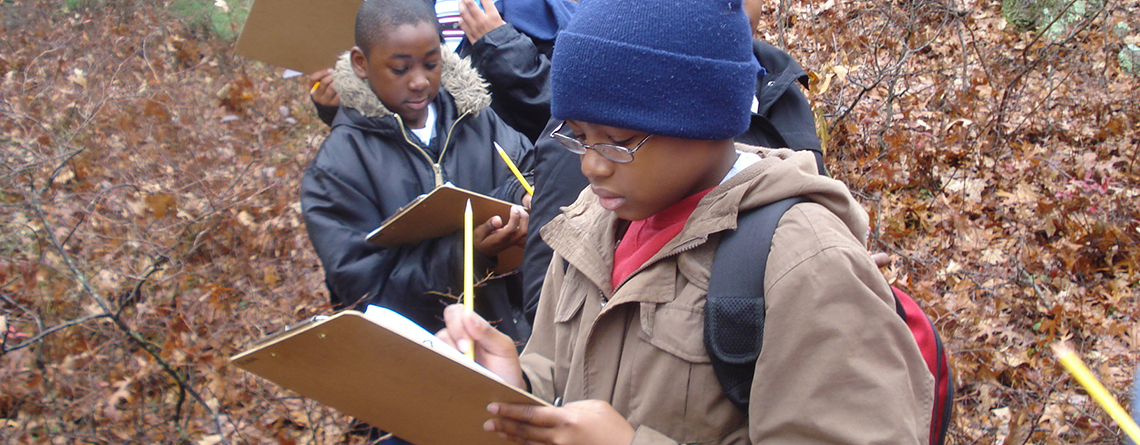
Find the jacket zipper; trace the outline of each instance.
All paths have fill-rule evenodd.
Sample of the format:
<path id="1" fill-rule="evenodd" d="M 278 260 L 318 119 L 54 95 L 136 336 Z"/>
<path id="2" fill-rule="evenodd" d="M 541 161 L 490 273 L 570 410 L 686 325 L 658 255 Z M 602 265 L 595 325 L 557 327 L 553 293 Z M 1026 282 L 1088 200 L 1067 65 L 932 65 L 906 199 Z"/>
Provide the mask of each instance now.
<path id="1" fill-rule="evenodd" d="M 471 114 L 471 111 L 466 111 L 459 116 L 448 129 L 446 137 L 440 153 L 439 159 L 442 160 L 451 144 L 451 140 L 455 130 L 461 122 Z M 442 168 L 437 163 L 434 167 L 436 173 L 437 185 L 442 185 Z"/>
<path id="2" fill-rule="evenodd" d="M 612 293 L 616 294 L 621 287 L 632 277 L 646 268 L 650 265 L 672 256 L 679 255 L 687 251 L 695 248 L 708 240 L 708 236 L 704 235 L 690 240 L 676 247 L 667 253 L 662 255 L 656 255 L 645 262 L 631 273 L 619 284 L 613 289 Z M 605 299 L 603 292 L 603 299 Z"/>
<path id="3" fill-rule="evenodd" d="M 408 136 L 408 129 L 404 124 L 400 115 L 396 114 L 395 116 L 400 126 L 402 135 L 407 143 L 416 149 L 432 167 L 436 187 L 442 186 L 444 182 L 440 163 L 432 159 L 430 155 L 419 145 L 410 140 Z M 455 129 L 465 118 L 471 114 L 469 110 L 458 117 L 448 130 L 444 145 L 443 145 L 438 159 L 441 161 L 445 154 L 450 144 Z"/>

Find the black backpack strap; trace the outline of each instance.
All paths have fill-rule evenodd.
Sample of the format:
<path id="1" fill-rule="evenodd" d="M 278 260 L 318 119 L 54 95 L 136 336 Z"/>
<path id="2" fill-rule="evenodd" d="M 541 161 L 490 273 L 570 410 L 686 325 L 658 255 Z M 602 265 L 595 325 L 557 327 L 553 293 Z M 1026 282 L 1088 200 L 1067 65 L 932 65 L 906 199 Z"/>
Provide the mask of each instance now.
<path id="1" fill-rule="evenodd" d="M 766 264 L 775 229 L 784 213 L 792 206 L 808 199 L 797 196 L 772 203 L 739 215 L 737 230 L 724 233 L 718 248 L 711 271 L 709 290 L 706 302 L 704 334 L 706 346 L 714 370 L 725 393 L 734 404 L 747 411 L 755 365 L 762 348 L 765 315 L 764 282 Z"/>

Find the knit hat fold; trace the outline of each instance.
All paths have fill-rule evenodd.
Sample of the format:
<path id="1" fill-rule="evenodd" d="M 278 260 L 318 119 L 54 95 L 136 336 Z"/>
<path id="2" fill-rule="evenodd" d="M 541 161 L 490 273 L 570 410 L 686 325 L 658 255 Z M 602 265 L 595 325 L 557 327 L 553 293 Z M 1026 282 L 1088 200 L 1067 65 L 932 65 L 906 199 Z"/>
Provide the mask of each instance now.
<path id="1" fill-rule="evenodd" d="M 559 119 L 575 120 L 679 138 L 712 140 L 733 138 L 747 130 L 759 64 L 752 54 L 749 24 L 738 0 L 583 0 L 571 23 L 557 37 L 551 68 L 552 114 Z"/>

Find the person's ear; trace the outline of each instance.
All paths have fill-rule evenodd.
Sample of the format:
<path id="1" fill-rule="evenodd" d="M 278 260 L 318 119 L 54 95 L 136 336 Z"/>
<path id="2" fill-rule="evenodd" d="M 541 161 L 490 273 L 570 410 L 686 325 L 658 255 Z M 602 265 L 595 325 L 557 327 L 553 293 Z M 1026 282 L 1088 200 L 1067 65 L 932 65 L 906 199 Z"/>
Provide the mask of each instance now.
<path id="1" fill-rule="evenodd" d="M 368 75 L 367 64 L 367 59 L 362 50 L 359 47 L 353 46 L 350 51 L 350 59 L 352 68 L 355 75 L 362 79 L 367 79 Z"/>

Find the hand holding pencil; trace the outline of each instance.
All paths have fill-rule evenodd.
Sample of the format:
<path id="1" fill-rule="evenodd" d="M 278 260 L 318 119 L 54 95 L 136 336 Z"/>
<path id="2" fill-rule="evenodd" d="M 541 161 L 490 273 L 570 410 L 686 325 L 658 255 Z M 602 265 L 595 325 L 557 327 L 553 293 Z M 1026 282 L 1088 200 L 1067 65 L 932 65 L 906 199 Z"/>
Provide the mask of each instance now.
<path id="1" fill-rule="evenodd" d="M 499 331 L 477 313 L 467 310 L 460 304 L 452 304 L 445 308 L 443 315 L 446 327 L 436 334 L 437 338 L 461 351 L 473 351 L 475 361 L 502 378 L 507 383 L 520 388 L 526 388 L 526 383 L 522 376 L 516 343 L 507 335 Z"/>
<path id="2" fill-rule="evenodd" d="M 533 196 L 534 190 L 502 147 L 495 141 L 494 146 L 500 156 L 504 161 L 510 170 L 515 176 L 527 193 L 529 195 Z"/>
<path id="3" fill-rule="evenodd" d="M 311 73 L 308 77 L 311 84 L 309 94 L 313 101 L 320 105 L 332 107 L 336 107 L 340 105 L 340 99 L 336 90 L 333 86 L 333 68 L 327 68 Z"/>

